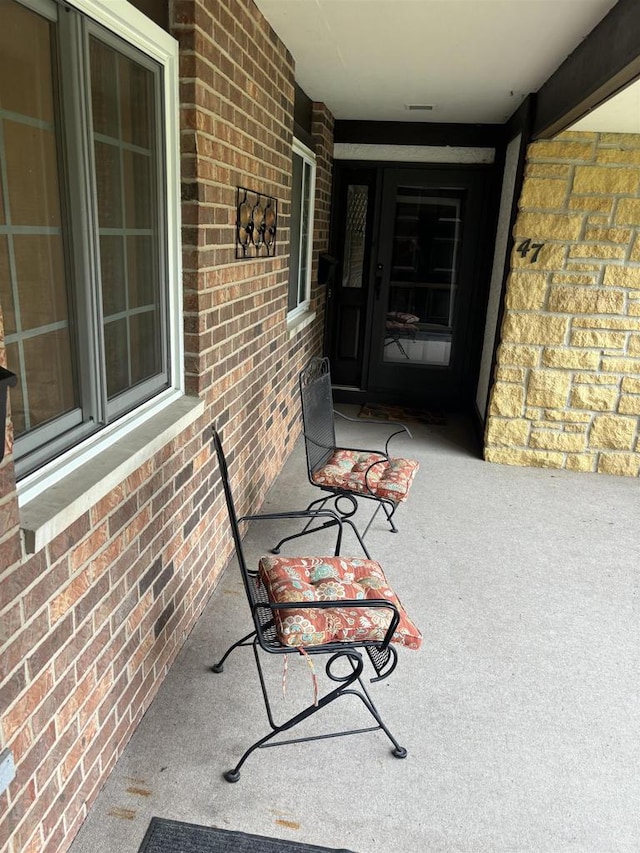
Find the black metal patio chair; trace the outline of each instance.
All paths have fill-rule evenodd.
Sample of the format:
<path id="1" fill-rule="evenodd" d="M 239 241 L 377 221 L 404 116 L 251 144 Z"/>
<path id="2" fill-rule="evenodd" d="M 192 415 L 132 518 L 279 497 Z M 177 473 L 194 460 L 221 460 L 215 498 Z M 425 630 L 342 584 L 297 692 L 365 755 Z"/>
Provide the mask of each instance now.
<path id="1" fill-rule="evenodd" d="M 392 532 L 397 532 L 393 517 L 400 503 L 406 500 L 419 465 L 416 460 L 389 456 L 389 444 L 395 436 L 404 433 L 411 437 L 408 427 L 400 423 L 393 424 L 394 431 L 386 440 L 384 451 L 341 447 L 336 444 L 335 415 L 346 421 L 391 426 L 387 421 L 374 420 L 360 421 L 334 410 L 329 362 L 327 358 L 313 357 L 300 373 L 299 382 L 308 477 L 310 482 L 328 494 L 311 502 L 306 509 L 321 508 L 333 500 L 333 510 L 343 519 L 352 518 L 358 509 L 358 501 L 361 497 L 378 503 L 363 533 L 357 535 L 366 554 L 364 539 L 379 510 L 383 509 Z M 278 554 L 283 543 L 315 531 L 311 520 L 301 531 L 281 539 L 272 550 Z"/>
<path id="2" fill-rule="evenodd" d="M 237 557 L 253 621 L 253 630 L 232 645 L 211 669 L 219 674 L 233 649 L 246 646 L 252 647 L 271 731 L 247 748 L 234 768 L 223 773 L 228 782 L 238 782 L 242 765 L 256 749 L 382 730 L 391 742 L 393 756 L 403 759 L 407 753 L 384 723 L 363 682 L 364 652 L 373 668 L 372 682 L 387 678 L 397 666 L 395 643 L 418 649 L 422 638 L 388 584 L 380 565 L 371 560 L 335 555 L 327 557 L 280 557 L 268 555 L 260 559 L 257 569 L 249 569 L 243 551 L 239 525 L 243 521 L 307 517 L 310 513 L 317 518 L 332 516 L 341 529 L 343 522 L 329 510 L 320 510 L 274 513 L 237 517 L 231 490 L 228 470 L 219 434 L 213 429 L 213 441 L 218 460 Z M 324 671 L 328 679 L 324 692 L 311 703 L 282 723 L 276 723 L 268 695 L 261 657 L 263 651 L 272 655 L 305 655 L 308 661 L 325 655 Z M 359 697 L 376 725 L 295 738 L 275 739 L 339 698 L 348 695 Z"/>

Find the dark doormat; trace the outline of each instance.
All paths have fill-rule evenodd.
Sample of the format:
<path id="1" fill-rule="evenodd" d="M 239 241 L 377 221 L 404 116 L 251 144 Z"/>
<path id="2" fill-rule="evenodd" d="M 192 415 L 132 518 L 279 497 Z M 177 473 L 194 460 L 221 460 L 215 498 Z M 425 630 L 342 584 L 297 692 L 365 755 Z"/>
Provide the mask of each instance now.
<path id="1" fill-rule="evenodd" d="M 444 413 L 440 411 L 416 409 L 408 407 L 394 405 L 376 404 L 364 404 L 359 413 L 359 417 L 363 419 L 384 420 L 394 422 L 418 422 L 433 425 L 442 425 L 446 423 L 446 418 Z"/>
<path id="2" fill-rule="evenodd" d="M 213 827 L 207 827 L 153 817 L 138 853 L 353 853 L 347 850 L 321 847 L 234 831 L 225 830 Z"/>

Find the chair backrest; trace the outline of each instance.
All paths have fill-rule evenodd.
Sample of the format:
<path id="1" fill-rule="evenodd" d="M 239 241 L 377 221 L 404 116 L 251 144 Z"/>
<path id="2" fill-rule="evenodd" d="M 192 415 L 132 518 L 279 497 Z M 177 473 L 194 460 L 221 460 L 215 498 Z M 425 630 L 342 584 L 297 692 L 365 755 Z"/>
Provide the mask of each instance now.
<path id="1" fill-rule="evenodd" d="M 328 461 L 335 449 L 336 443 L 330 369 L 328 358 L 313 357 L 302 371 L 299 380 L 307 463 L 309 476 Z"/>
<path id="2" fill-rule="evenodd" d="M 251 597 L 249 587 L 250 585 L 248 569 L 243 551 L 238 519 L 232 494 L 229 478 L 228 468 L 219 433 L 212 427 L 213 442 L 217 454 L 231 528 L 237 557 L 240 567 L 247 594 Z"/>

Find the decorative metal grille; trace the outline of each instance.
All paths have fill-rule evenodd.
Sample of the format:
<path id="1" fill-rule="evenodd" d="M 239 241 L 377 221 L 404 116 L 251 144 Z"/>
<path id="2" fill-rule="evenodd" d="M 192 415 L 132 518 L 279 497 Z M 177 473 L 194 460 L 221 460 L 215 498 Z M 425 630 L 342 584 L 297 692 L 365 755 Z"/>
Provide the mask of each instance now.
<path id="1" fill-rule="evenodd" d="M 271 257 L 275 255 L 277 222 L 277 200 L 273 197 L 261 194 L 243 187 L 237 187 L 236 258 L 240 259 L 256 257 Z"/>

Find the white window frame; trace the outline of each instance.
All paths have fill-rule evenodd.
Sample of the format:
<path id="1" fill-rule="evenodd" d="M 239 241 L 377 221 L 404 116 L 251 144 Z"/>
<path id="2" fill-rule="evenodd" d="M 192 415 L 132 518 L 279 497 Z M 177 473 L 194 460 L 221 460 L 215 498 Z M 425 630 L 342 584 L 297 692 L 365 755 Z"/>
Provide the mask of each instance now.
<path id="1" fill-rule="evenodd" d="M 129 436 L 184 397 L 181 264 L 180 251 L 180 180 L 178 67 L 179 53 L 177 41 L 125 0 L 65 0 L 65 4 L 74 8 L 157 62 L 162 67 L 163 81 L 161 110 L 165 129 L 163 154 L 165 166 L 164 181 L 165 198 L 167 295 L 169 386 L 151 399 L 23 478 L 18 484 L 18 496 L 21 509 L 57 484 L 64 491 L 64 481 L 89 463 L 95 463 L 102 454 L 126 441 Z M 19 0 L 36 11 L 42 10 L 37 0 Z"/>
<path id="2" fill-rule="evenodd" d="M 311 182 L 308 206 L 308 231 L 309 237 L 306 249 L 306 259 L 300 250 L 297 257 L 290 256 L 290 265 L 297 264 L 298 278 L 298 293 L 300 289 L 300 279 L 303 260 L 306 260 L 306 274 L 304 284 L 304 298 L 298 301 L 296 307 L 288 309 L 287 322 L 289 326 L 296 326 L 310 314 L 310 305 L 313 247 L 315 198 L 316 190 L 316 157 L 314 152 L 294 137 L 292 147 L 292 154 L 299 156 L 306 165 L 310 167 Z M 299 213 L 299 223 L 301 229 L 303 218 L 303 210 L 304 198 L 301 192 L 301 207 Z M 293 228 L 293 208 L 292 210 L 291 220 Z M 303 167 L 302 178 L 304 186 L 304 169 Z"/>

